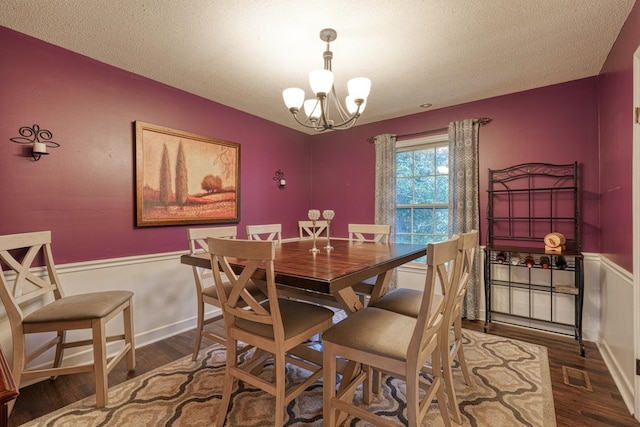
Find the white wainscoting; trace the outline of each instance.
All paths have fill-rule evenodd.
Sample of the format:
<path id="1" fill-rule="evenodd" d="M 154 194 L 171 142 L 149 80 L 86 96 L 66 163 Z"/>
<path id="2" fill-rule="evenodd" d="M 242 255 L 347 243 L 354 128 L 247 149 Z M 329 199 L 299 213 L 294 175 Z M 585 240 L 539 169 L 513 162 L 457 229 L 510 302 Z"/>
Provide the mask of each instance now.
<path id="1" fill-rule="evenodd" d="M 57 265 L 59 277 L 66 295 L 105 290 L 122 289 L 134 292 L 133 304 L 135 340 L 136 346 L 140 347 L 190 329 L 195 327 L 197 314 L 195 287 L 191 267 L 181 264 L 180 257 L 185 252 L 179 252 L 94 261 L 62 265 Z M 12 355 L 12 348 L 10 328 L 4 308 L 0 307 L 0 345 L 9 360 Z M 68 349 L 65 353 L 65 360 L 77 363 L 89 360 L 89 348 Z M 28 348 L 33 348 L 49 339 L 52 335 L 38 334 L 30 338 L 36 338 L 27 342 Z M 122 333 L 122 322 L 116 317 L 108 325 L 108 333 Z M 45 353 L 33 363 L 41 365 L 52 360 L 52 353 Z M 117 344 L 110 344 L 108 348 L 109 355 L 115 353 Z M 70 338 L 81 336 L 82 332 L 69 333 Z"/>
<path id="2" fill-rule="evenodd" d="M 136 346 L 140 347 L 165 338 L 194 328 L 196 323 L 195 290 L 191 268 L 180 263 L 180 257 L 184 252 L 168 253 L 58 265 L 58 272 L 67 295 L 86 292 L 115 289 L 126 289 L 134 292 L 134 325 Z M 586 340 L 598 342 L 602 353 L 627 405 L 633 409 L 633 397 L 634 361 L 632 329 L 630 325 L 633 318 L 632 278 L 630 274 L 596 254 L 585 254 L 585 295 L 583 332 Z M 420 289 L 424 284 L 424 267 L 408 265 L 398 269 L 398 286 Z M 0 345 L 10 359 L 12 349 L 10 329 L 4 308 L 0 308 Z M 88 359 L 87 350 L 68 350 L 64 360 L 74 358 L 73 362 Z M 38 361 L 38 365 L 52 359 L 51 354 L 45 354 Z M 484 319 L 484 296 L 482 291 L 480 319 Z M 120 330 L 120 325 L 117 320 L 110 323 L 113 329 Z M 109 353 L 113 354 L 117 348 L 109 347 Z M 28 347 L 35 346 L 38 342 L 30 341 Z M 44 342 L 48 337 L 41 337 L 37 341 Z M 209 314 L 218 313 L 213 308 Z"/>
<path id="3" fill-rule="evenodd" d="M 606 258 L 602 256 L 600 273 L 601 291 L 601 325 L 598 343 L 599 349 L 630 412 L 634 414 L 634 394 L 635 370 L 633 314 L 633 278 L 632 274 L 613 263 Z"/>

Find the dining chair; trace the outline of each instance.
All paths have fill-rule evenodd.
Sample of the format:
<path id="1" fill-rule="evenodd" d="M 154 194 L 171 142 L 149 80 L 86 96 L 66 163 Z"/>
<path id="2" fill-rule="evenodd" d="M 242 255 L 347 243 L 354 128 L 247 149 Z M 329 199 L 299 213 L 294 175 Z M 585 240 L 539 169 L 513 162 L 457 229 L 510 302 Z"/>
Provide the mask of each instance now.
<path id="1" fill-rule="evenodd" d="M 391 225 L 383 224 L 348 224 L 349 241 L 362 241 L 390 243 Z"/>
<path id="2" fill-rule="evenodd" d="M 325 426 L 335 426 L 339 412 L 344 412 L 377 426 L 392 426 L 399 425 L 372 412 L 353 400 L 353 391 L 362 384 L 362 395 L 364 403 L 370 403 L 372 371 L 381 371 L 406 382 L 406 417 L 409 426 L 417 427 L 428 410 L 433 399 L 437 397 L 438 407 L 445 426 L 451 426 L 451 421 L 447 411 L 442 369 L 442 347 L 447 342 L 442 335 L 442 326 L 444 310 L 444 299 L 437 305 L 432 304 L 437 281 L 451 285 L 457 280 L 458 236 L 442 242 L 428 244 L 426 252 L 427 269 L 419 313 L 417 318 L 378 308 L 369 306 L 351 315 L 331 328 L 323 334 L 323 420 Z M 362 365 L 362 370 L 351 378 L 343 376 L 342 382 L 349 381 L 348 385 L 340 383 L 340 394 L 336 394 L 337 361 L 340 357 Z M 422 367 L 430 359 L 434 369 L 431 382 L 421 376 Z"/>
<path id="3" fill-rule="evenodd" d="M 314 228 L 314 222 L 309 220 L 298 220 L 299 236 L 300 240 L 309 239 L 313 239 L 315 233 L 315 238 L 317 239 L 321 237 L 324 232 L 325 234 L 328 227 L 328 221 L 322 220 L 315 221 L 315 231 Z"/>
<path id="4" fill-rule="evenodd" d="M 96 407 L 104 407 L 108 402 L 108 375 L 121 359 L 125 358 L 128 371 L 135 369 L 135 349 L 133 331 L 132 300 L 133 292 L 121 290 L 104 291 L 65 296 L 56 269 L 52 252 L 50 230 L 0 236 L 0 278 L 2 282 L 0 297 L 4 305 L 11 329 L 13 348 L 13 365 L 12 374 L 18 387 L 23 382 L 40 378 L 87 372 L 92 372 L 95 379 Z M 62 366 L 64 349 L 92 345 L 92 363 Z M 30 352 L 27 348 L 27 334 L 56 333 L 54 337 Z M 55 347 L 52 367 L 27 367 L 34 359 Z M 107 336 L 106 324 L 119 314 L 123 322 L 123 334 Z M 66 340 L 66 331 L 88 330 L 91 339 Z M 121 348 L 110 358 L 107 354 L 107 342 L 122 341 Z M 43 263 L 41 268 L 37 263 Z"/>
<path id="5" fill-rule="evenodd" d="M 383 224 L 352 224 L 348 224 L 348 237 L 350 242 L 377 242 L 390 244 L 391 225 Z M 375 278 L 372 278 L 364 280 L 353 287 L 358 294 L 364 305 L 367 302 L 373 291 L 375 284 Z M 382 291 L 385 293 L 386 289 Z"/>
<path id="6" fill-rule="evenodd" d="M 467 288 L 470 276 L 473 270 L 475 255 L 478 245 L 478 230 L 459 234 L 458 261 L 460 270 L 457 274 L 459 279 L 450 290 L 445 287 L 441 289 L 442 295 L 434 295 L 434 304 L 445 299 L 445 308 L 443 326 L 443 336 L 446 340 L 445 351 L 442 356 L 445 386 L 450 404 L 452 417 L 458 424 L 462 422 L 454 387 L 452 368 L 457 357 L 466 384 L 470 384 L 470 379 L 464 355 L 462 329 L 462 315 Z M 422 291 L 408 288 L 398 288 L 391 291 L 370 305 L 373 307 L 388 310 L 412 317 L 418 317 L 422 295 Z M 430 369 L 428 364 L 424 371 L 428 373 Z M 379 381 L 375 380 L 374 387 L 378 387 Z"/>
<path id="7" fill-rule="evenodd" d="M 282 242 L 281 232 L 282 232 L 282 224 L 262 224 L 260 225 L 247 225 L 246 230 L 247 236 L 249 240 L 262 240 Z"/>
<path id="8" fill-rule="evenodd" d="M 286 405 L 322 376 L 322 366 L 298 357 L 289 357 L 289 351 L 332 326 L 334 312 L 326 308 L 298 301 L 278 298 L 274 274 L 275 242 L 210 238 L 208 244 L 215 282 L 221 299 L 227 333 L 227 357 L 222 397 L 216 421 L 216 426 L 222 426 L 226 419 L 235 380 L 240 380 L 275 396 L 274 426 L 283 426 Z M 246 290 L 259 267 L 261 276 L 265 277 L 268 300 L 258 301 Z M 295 364 L 310 374 L 303 381 L 286 389 L 286 363 Z M 257 351 L 252 357 L 240 364 L 236 349 L 238 340 L 253 346 Z M 271 354 L 273 361 L 273 376 L 265 379 L 258 368 L 267 354 Z M 231 263 L 230 258 L 243 261 L 244 267 L 238 275 Z M 226 295 L 223 274 L 232 285 L 231 293 Z"/>
<path id="9" fill-rule="evenodd" d="M 205 303 L 221 309 L 221 303 L 214 283 L 212 269 L 192 266 L 196 289 L 197 303 L 197 327 L 192 359 L 196 362 L 200 349 L 203 336 L 226 347 L 227 343 L 222 313 L 205 319 Z M 187 230 L 189 245 L 189 250 L 191 255 L 208 251 L 207 239 L 210 237 L 236 239 L 237 235 L 237 226 L 232 226 L 220 227 L 192 228 Z M 257 285 L 250 285 L 249 290 L 256 299 L 261 300 L 267 298 Z M 238 351 L 243 352 L 251 347 L 244 346 Z M 227 281 L 226 288 L 229 292 L 231 286 Z"/>

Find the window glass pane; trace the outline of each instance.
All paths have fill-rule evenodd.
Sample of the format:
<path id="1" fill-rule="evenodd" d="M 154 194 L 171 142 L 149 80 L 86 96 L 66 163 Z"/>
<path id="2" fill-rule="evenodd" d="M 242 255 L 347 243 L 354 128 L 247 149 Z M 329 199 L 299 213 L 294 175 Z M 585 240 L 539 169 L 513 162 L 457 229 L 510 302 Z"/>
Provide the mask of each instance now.
<path id="1" fill-rule="evenodd" d="M 413 227 L 412 233 L 429 234 L 434 234 L 434 213 L 432 208 L 414 208 Z"/>
<path id="2" fill-rule="evenodd" d="M 412 243 L 412 235 L 410 234 L 400 234 L 396 233 L 395 238 L 395 242 L 398 243 L 405 243 L 409 244 Z"/>
<path id="3" fill-rule="evenodd" d="M 429 235 L 414 235 L 414 243 L 418 243 L 426 245 L 427 244 L 431 242 L 432 242 L 433 238 Z"/>
<path id="4" fill-rule="evenodd" d="M 413 178 L 397 178 L 396 191 L 396 205 L 407 204 L 413 204 Z"/>
<path id="5" fill-rule="evenodd" d="M 399 243 L 415 243 L 425 245 L 429 243 L 441 241 L 448 238 L 449 172 L 448 168 L 449 158 L 447 139 L 447 135 L 443 134 L 437 138 L 430 137 L 424 141 L 406 142 L 400 145 L 396 155 L 396 210 L 395 241 Z M 425 257 L 421 257 L 417 262 L 425 263 Z"/>
<path id="6" fill-rule="evenodd" d="M 435 151 L 433 148 L 428 149 L 418 150 L 414 152 L 415 171 L 415 175 L 435 175 L 435 157 L 434 159 Z"/>
<path id="7" fill-rule="evenodd" d="M 436 203 L 448 203 L 448 187 L 449 175 L 442 175 L 435 177 L 435 187 L 436 191 L 435 192 L 435 198 L 431 200 Z"/>
<path id="8" fill-rule="evenodd" d="M 405 151 L 401 152 L 396 152 L 396 175 L 399 177 L 407 177 L 412 176 L 413 170 L 413 151 Z"/>
<path id="9" fill-rule="evenodd" d="M 448 235 L 448 208 L 435 208 L 435 234 L 442 236 L 446 239 Z M 444 240 L 443 238 L 439 240 Z"/>
<path id="10" fill-rule="evenodd" d="M 435 181 L 433 176 L 428 177 L 415 178 L 415 193 L 414 204 L 429 204 L 434 203 L 434 199 Z"/>
<path id="11" fill-rule="evenodd" d="M 411 208 L 397 208 L 396 211 L 396 241 L 399 234 L 402 233 L 411 233 Z"/>
<path id="12" fill-rule="evenodd" d="M 448 168 L 449 155 L 448 152 L 448 146 L 444 145 L 445 146 L 440 146 L 436 148 L 436 167 L 444 167 Z"/>

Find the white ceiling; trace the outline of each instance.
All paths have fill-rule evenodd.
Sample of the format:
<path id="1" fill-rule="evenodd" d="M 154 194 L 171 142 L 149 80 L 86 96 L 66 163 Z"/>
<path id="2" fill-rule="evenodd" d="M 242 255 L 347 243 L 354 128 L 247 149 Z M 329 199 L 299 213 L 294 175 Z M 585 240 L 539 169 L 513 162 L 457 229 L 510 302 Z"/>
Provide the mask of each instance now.
<path id="1" fill-rule="evenodd" d="M 0 5 L 0 25 L 27 34 L 92 58 L 300 131 L 282 102 L 281 91 L 290 86 L 301 87 L 310 94 L 307 76 L 312 69 L 322 68 L 325 45 L 319 38 L 320 29 L 330 27 L 338 31 L 338 38 L 331 45 L 337 93 L 342 98 L 346 93 L 346 82 L 350 77 L 365 76 L 372 80 L 372 90 L 359 125 L 425 111 L 418 105 L 429 102 L 435 109 L 592 76 L 598 74 L 635 0 L 290 0 L 1 0 Z"/>

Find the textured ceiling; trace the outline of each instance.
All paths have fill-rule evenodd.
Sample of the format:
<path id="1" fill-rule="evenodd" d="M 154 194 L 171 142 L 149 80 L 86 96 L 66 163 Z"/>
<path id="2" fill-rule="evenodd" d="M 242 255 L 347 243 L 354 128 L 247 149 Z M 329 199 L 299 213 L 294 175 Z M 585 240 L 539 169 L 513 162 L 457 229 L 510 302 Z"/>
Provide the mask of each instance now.
<path id="1" fill-rule="evenodd" d="M 346 94 L 346 80 L 357 75 L 372 79 L 372 90 L 359 125 L 420 112 L 419 104 L 432 103 L 435 109 L 591 76 L 598 74 L 635 0 L 351 0 L 78 0 L 1 0 L 0 5 L 0 25 L 27 34 L 92 58 L 283 125 L 303 131 L 294 121 L 282 101 L 282 90 L 291 86 L 302 87 L 309 95 L 308 72 L 323 66 L 322 54 L 326 44 L 319 39 L 319 30 L 329 27 L 338 31 L 338 38 L 331 45 L 336 91 L 341 98 Z"/>

